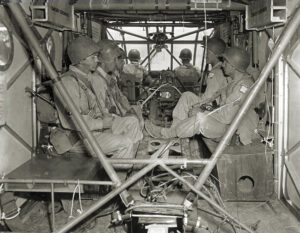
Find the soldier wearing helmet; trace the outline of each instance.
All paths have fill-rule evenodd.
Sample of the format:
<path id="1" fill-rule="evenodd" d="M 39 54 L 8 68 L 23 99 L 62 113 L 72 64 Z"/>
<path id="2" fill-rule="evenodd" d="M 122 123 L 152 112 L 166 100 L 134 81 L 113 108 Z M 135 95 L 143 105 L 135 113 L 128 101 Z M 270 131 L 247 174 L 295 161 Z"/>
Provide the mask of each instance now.
<path id="1" fill-rule="evenodd" d="M 175 77 L 177 77 L 180 82 L 184 87 L 186 91 L 189 90 L 195 92 L 197 91 L 193 88 L 198 85 L 198 83 L 200 76 L 200 70 L 191 64 L 190 62 L 192 58 L 192 53 L 190 49 L 186 48 L 185 48 L 181 50 L 179 57 L 181 59 L 182 63 L 179 67 L 175 68 Z"/>
<path id="2" fill-rule="evenodd" d="M 140 92 L 138 86 L 142 84 L 146 79 L 149 79 L 149 74 L 146 68 L 140 64 L 140 58 L 141 60 L 140 52 L 136 49 L 131 49 L 128 54 L 128 59 L 130 60 L 130 64 L 125 64 L 122 72 L 120 81 L 124 95 L 126 95 L 129 100 L 130 101 L 135 102 L 136 100 L 139 96 Z"/>
<path id="3" fill-rule="evenodd" d="M 142 115 L 138 108 L 133 107 L 129 104 L 128 100 L 122 93 L 117 84 L 118 76 L 122 70 L 124 65 L 125 53 L 115 42 L 107 40 L 102 40 L 98 42 L 100 48 L 99 57 L 99 64 L 92 78 L 92 85 L 95 90 L 99 102 L 105 112 L 111 119 L 111 124 L 110 128 L 113 134 L 122 135 L 126 135 L 133 144 L 139 141 L 143 136 L 142 132 L 143 120 Z M 134 157 L 134 152 L 129 155 Z M 117 142 L 111 141 L 112 144 Z"/>
<path id="4" fill-rule="evenodd" d="M 61 80 L 88 127 L 94 134 L 101 148 L 105 154 L 112 154 L 116 157 L 126 157 L 132 153 L 133 144 L 128 136 L 119 133 L 119 134 L 111 132 L 111 124 L 112 117 L 107 114 L 97 99 L 96 93 L 91 83 L 94 74 L 92 73 L 96 70 L 99 61 L 98 57 L 99 51 L 99 46 L 90 37 L 79 37 L 70 42 L 67 49 L 68 55 L 72 64 L 69 66 L 69 71 L 62 75 Z M 50 140 L 58 154 L 70 152 L 86 153 L 89 149 L 86 144 L 84 144 L 80 134 L 77 130 L 73 116 L 69 112 L 68 107 L 65 103 L 61 102 L 60 94 L 58 90 L 54 87 L 54 98 L 61 126 L 53 129 L 50 136 Z M 114 144 L 110 142 L 114 140 Z"/>
<path id="5" fill-rule="evenodd" d="M 220 58 L 225 50 L 226 46 L 225 42 L 222 39 L 215 37 L 207 40 L 207 44 L 206 63 L 211 65 L 212 69 L 211 70 L 207 75 L 205 82 L 206 82 L 206 87 L 205 91 L 201 96 L 201 101 L 203 101 L 210 98 L 216 93 L 222 89 L 227 85 L 227 79 L 226 79 L 222 70 L 222 63 L 220 59 Z M 215 100 L 219 105 L 220 98 L 219 98 Z"/>
<path id="6" fill-rule="evenodd" d="M 224 59 L 223 66 L 225 74 L 231 77 L 232 81 L 223 89 L 212 96 L 210 99 L 202 100 L 195 95 L 191 95 L 189 92 L 183 93 L 173 112 L 173 122 L 171 128 L 162 128 L 154 125 L 148 122 L 145 125 L 146 130 L 153 136 L 166 138 L 175 137 L 185 138 L 194 136 L 196 134 L 201 134 L 208 138 L 216 139 L 222 137 L 231 122 L 238 111 L 241 104 L 247 95 L 253 84 L 253 80 L 246 70 L 250 62 L 250 59 L 247 53 L 241 49 L 237 48 L 227 48 L 224 53 Z M 241 143 L 245 145 L 251 143 L 252 139 L 256 137 L 254 133 L 258 122 L 258 117 L 252 107 L 246 114 L 237 131 Z M 211 101 L 222 94 L 223 99 L 220 107 L 211 112 L 204 110 L 196 112 L 194 110 L 190 115 L 191 107 L 197 105 L 201 105 Z"/>

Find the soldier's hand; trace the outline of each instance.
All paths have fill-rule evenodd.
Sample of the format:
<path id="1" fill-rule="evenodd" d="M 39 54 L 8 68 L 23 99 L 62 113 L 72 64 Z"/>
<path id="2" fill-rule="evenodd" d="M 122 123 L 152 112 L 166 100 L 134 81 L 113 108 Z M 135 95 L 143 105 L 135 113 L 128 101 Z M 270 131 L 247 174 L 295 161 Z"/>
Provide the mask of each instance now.
<path id="1" fill-rule="evenodd" d="M 199 107 L 201 106 L 196 105 L 198 106 L 193 106 L 189 111 L 189 115 L 188 113 L 189 117 L 197 115 L 198 112 L 203 112 L 203 110 Z"/>
<path id="2" fill-rule="evenodd" d="M 113 121 L 113 117 L 107 117 L 103 118 L 103 127 L 104 129 L 108 129 L 112 127 Z"/>

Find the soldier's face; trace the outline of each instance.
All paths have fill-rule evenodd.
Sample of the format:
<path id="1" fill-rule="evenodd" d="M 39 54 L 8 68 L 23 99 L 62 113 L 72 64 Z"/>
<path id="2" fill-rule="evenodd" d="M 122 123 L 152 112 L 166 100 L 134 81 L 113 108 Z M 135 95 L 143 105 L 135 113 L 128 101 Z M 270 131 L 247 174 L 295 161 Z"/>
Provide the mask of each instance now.
<path id="1" fill-rule="evenodd" d="M 92 55 L 91 55 L 85 59 L 81 62 L 82 64 L 89 68 L 90 71 L 95 71 L 98 64 L 99 63 L 98 54 L 94 54 Z"/>
<path id="2" fill-rule="evenodd" d="M 112 72 L 119 71 L 119 72 L 123 70 L 123 67 L 125 63 L 124 61 L 124 57 L 118 51 L 112 50 L 104 54 L 102 54 L 100 60 L 101 60 L 102 68 L 104 68 L 106 72 Z"/>
<path id="3" fill-rule="evenodd" d="M 121 54 L 120 56 L 116 57 L 115 58 L 116 68 L 119 72 L 122 71 L 125 63 L 124 58 Z"/>
<path id="4" fill-rule="evenodd" d="M 222 65 L 223 69 L 225 75 L 230 76 L 234 74 L 235 69 L 225 58 Z"/>

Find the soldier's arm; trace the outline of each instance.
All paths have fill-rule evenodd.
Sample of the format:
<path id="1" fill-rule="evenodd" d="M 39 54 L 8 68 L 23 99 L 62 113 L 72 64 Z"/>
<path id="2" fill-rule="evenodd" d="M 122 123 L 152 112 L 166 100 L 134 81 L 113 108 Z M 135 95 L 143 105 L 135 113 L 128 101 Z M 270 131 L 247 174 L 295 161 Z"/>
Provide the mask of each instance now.
<path id="1" fill-rule="evenodd" d="M 99 130 L 103 129 L 103 122 L 101 118 L 94 118 L 88 114 L 82 114 L 80 108 L 79 104 L 80 102 L 80 98 L 79 87 L 77 82 L 74 77 L 69 76 L 71 77 L 63 77 L 62 81 L 75 106 L 82 117 L 84 119 L 90 130 Z M 54 90 L 55 102 L 56 106 L 62 110 L 60 111 L 59 112 L 59 117 L 63 128 L 73 130 L 77 130 L 77 127 L 75 126 L 76 122 L 73 115 L 70 113 L 69 108 L 66 103 L 63 103 L 59 100 L 61 100 L 60 95 L 57 89 L 55 87 Z"/>
<path id="2" fill-rule="evenodd" d="M 230 100 L 227 99 L 225 105 L 221 106 L 218 111 L 216 111 L 213 115 L 214 118 L 226 124 L 230 124 L 232 120 L 238 111 L 240 107 L 247 95 L 249 90 L 250 90 L 251 84 L 247 82 L 241 82 L 235 87 L 230 95 Z"/>

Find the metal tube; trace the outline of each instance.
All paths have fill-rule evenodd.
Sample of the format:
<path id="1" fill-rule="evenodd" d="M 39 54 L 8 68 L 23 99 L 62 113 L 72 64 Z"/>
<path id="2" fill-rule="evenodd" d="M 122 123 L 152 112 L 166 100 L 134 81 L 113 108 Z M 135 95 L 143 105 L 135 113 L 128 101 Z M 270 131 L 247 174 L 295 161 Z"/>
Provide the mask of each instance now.
<path id="1" fill-rule="evenodd" d="M 129 35 L 131 35 L 135 37 L 137 37 L 148 41 L 152 41 L 150 40 L 146 37 L 133 33 L 129 32 L 116 28 L 107 26 L 108 29 L 109 27 L 109 29 L 117 31 L 121 33 L 125 33 Z"/>
<path id="2" fill-rule="evenodd" d="M 76 122 L 76 126 L 88 141 L 91 147 L 99 159 L 101 163 L 107 174 L 114 183 L 118 186 L 122 183 L 118 176 L 111 164 L 106 161 L 105 155 L 102 151 L 98 143 L 93 135 L 90 131 L 87 125 L 78 111 L 74 103 L 63 84 L 59 82 L 58 75 L 55 69 L 48 59 L 41 47 L 39 42 L 27 22 L 21 7 L 20 4 L 12 3 L 8 3 L 8 5 L 20 27 L 22 29 L 25 36 L 40 58 L 46 69 L 50 77 L 55 83 L 55 85 L 59 92 L 62 97 L 62 102 L 67 104 L 72 115 L 73 115 Z M 125 190 L 122 194 L 122 199 L 125 205 L 128 204 L 126 201 L 129 195 Z"/>
<path id="3" fill-rule="evenodd" d="M 134 183 L 139 179 L 150 171 L 158 165 L 156 161 L 155 161 L 132 176 L 127 179 L 126 182 L 119 186 L 113 190 L 108 194 L 94 204 L 87 210 L 85 211 L 80 215 L 68 223 L 60 229 L 54 232 L 57 233 L 63 233 L 68 231 L 69 230 L 81 221 L 97 210 L 112 199 L 121 192 Z"/>
<path id="4" fill-rule="evenodd" d="M 185 33 L 174 37 L 169 38 L 171 39 L 166 40 L 166 43 L 170 42 L 183 37 L 196 33 L 200 32 L 201 31 L 205 30 L 205 28 L 200 28 L 200 29 L 192 31 L 192 32 Z"/>
<path id="5" fill-rule="evenodd" d="M 17 183 L 36 184 L 47 184 L 51 183 L 56 184 L 66 184 L 64 185 L 73 184 L 78 184 L 78 181 L 76 180 L 67 180 L 49 179 L 3 179 L 2 178 L 1 183 Z M 83 180 L 79 180 L 80 184 L 87 185 L 114 185 L 114 183 L 110 181 L 95 181 Z"/>
<path id="6" fill-rule="evenodd" d="M 198 33 L 197 31 L 195 40 L 194 45 L 194 51 L 193 62 L 194 67 L 195 65 L 196 59 L 197 47 L 197 43 L 199 35 L 199 31 Z"/>
<path id="7" fill-rule="evenodd" d="M 300 68 L 298 64 L 290 58 L 288 56 L 287 60 L 286 60 L 291 69 L 293 70 L 298 77 L 299 79 L 300 77 Z"/>
<path id="8" fill-rule="evenodd" d="M 178 60 L 168 49 L 168 48 L 165 47 L 165 49 L 171 56 L 179 65 L 182 65 Z"/>
<path id="9" fill-rule="evenodd" d="M 245 230 L 251 233 L 254 233 L 250 228 L 245 225 L 241 223 L 236 219 L 232 216 L 225 210 L 200 191 L 193 185 L 180 176 L 166 165 L 162 163 L 159 162 L 159 166 L 160 166 L 172 175 L 183 183 L 185 184 L 198 195 L 205 200 L 214 207 L 220 212 L 227 216 L 229 218 L 234 222 L 240 226 Z"/>
<path id="10" fill-rule="evenodd" d="M 173 67 L 174 63 L 172 57 L 170 60 L 170 69 L 173 70 Z M 175 29 L 173 25 L 172 27 L 171 36 L 173 39 L 174 35 L 174 31 Z M 174 51 L 174 45 L 175 44 L 171 43 L 171 52 L 173 55 Z"/>
<path id="11" fill-rule="evenodd" d="M 154 44 L 156 43 L 152 41 L 138 40 L 128 40 L 124 41 L 120 40 L 115 40 L 116 43 L 123 44 Z M 165 43 L 168 44 L 172 44 L 170 45 L 175 44 L 203 44 L 203 41 L 201 40 L 197 41 L 193 40 L 180 40 L 176 41 L 177 40 L 173 41 L 169 41 Z"/>
<path id="12" fill-rule="evenodd" d="M 210 160 L 206 159 L 191 159 L 193 160 L 185 159 L 177 159 L 170 158 L 166 159 L 158 159 L 165 164 L 172 165 L 189 165 L 187 164 L 203 165 L 208 164 Z M 149 164 L 153 163 L 154 160 L 152 159 L 107 159 L 107 161 L 113 164 L 134 164 L 132 165 L 139 164 Z"/>
<path id="13" fill-rule="evenodd" d="M 239 111 L 233 120 L 230 126 L 222 138 L 215 151 L 211 157 L 211 161 L 205 167 L 195 184 L 195 189 L 200 190 L 210 174 L 212 170 L 215 166 L 218 160 L 225 148 L 230 139 L 235 132 L 240 123 L 244 116 L 247 112 L 255 98 L 258 93 L 263 86 L 270 72 L 271 72 L 277 61 L 290 41 L 292 37 L 298 28 L 300 24 L 300 7 L 298 7 L 286 25 L 284 29 L 274 47 L 272 55 L 265 66 L 261 72 L 255 85 L 250 91 L 242 106 L 240 107 Z"/>
<path id="14" fill-rule="evenodd" d="M 150 45 L 151 44 L 147 43 L 147 54 L 149 54 L 148 59 L 148 71 L 150 72 L 151 71 L 151 67 L 150 52 Z M 146 37 L 149 38 L 149 29 L 146 25 Z M 145 25 L 146 23 L 148 21 L 145 21 Z"/>
<path id="15" fill-rule="evenodd" d="M 150 64 L 151 59 L 150 58 L 150 57 L 153 53 L 154 51 L 155 53 L 155 49 L 156 48 L 152 49 L 150 53 L 148 53 L 147 57 L 143 58 L 145 59 L 139 64 L 143 65 L 143 64 L 148 58 Z"/>
<path id="16" fill-rule="evenodd" d="M 55 229 L 55 207 L 54 192 L 54 185 L 55 184 L 51 183 L 51 202 L 52 216 L 52 220 L 51 222 L 52 226 L 51 224 L 52 228 L 52 231 L 56 230 Z"/>

